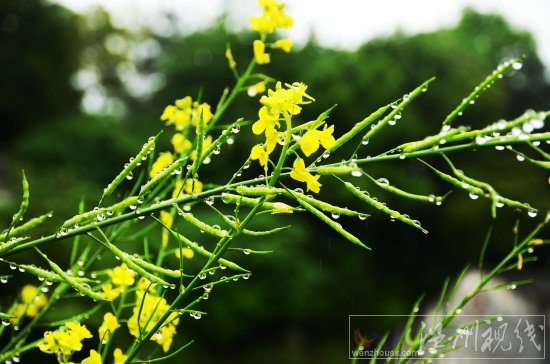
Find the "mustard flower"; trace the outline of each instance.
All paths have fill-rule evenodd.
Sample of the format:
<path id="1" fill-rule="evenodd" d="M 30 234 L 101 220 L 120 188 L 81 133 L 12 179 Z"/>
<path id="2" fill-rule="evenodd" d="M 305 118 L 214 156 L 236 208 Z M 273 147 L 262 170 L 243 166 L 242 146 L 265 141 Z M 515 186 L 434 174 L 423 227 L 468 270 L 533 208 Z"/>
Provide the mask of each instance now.
<path id="1" fill-rule="evenodd" d="M 248 87 L 247 92 L 248 96 L 253 97 L 260 94 L 264 93 L 266 90 L 266 86 L 264 81 L 262 81 Z"/>
<path id="2" fill-rule="evenodd" d="M 280 49 L 287 53 L 290 53 L 292 48 L 293 42 L 291 39 L 287 38 L 283 39 L 281 39 L 274 42 L 273 47 L 273 48 L 278 49 Z"/>
<path id="3" fill-rule="evenodd" d="M 254 134 L 259 135 L 265 131 L 266 133 L 270 130 L 275 129 L 275 127 L 280 127 L 279 121 L 279 114 L 271 112 L 268 107 L 265 106 L 260 108 L 258 115 L 259 115 L 259 119 L 252 126 L 252 130 Z"/>
<path id="4" fill-rule="evenodd" d="M 125 355 L 124 354 L 120 348 L 115 348 L 114 353 L 113 351 L 114 360 L 114 364 L 123 364 L 126 362 L 127 356 Z"/>
<path id="5" fill-rule="evenodd" d="M 194 257 L 194 251 L 191 249 L 187 247 L 181 249 L 181 254 L 179 248 L 174 251 L 175 256 L 179 259 L 181 256 L 182 254 L 184 258 L 191 259 Z"/>
<path id="6" fill-rule="evenodd" d="M 100 354 L 95 350 L 90 350 L 90 355 L 81 362 L 81 364 L 102 364 L 102 359 Z"/>
<path id="7" fill-rule="evenodd" d="M 265 53 L 265 45 L 263 41 L 259 40 L 254 40 L 253 45 L 253 51 L 255 59 L 257 64 L 261 65 L 270 63 L 270 55 L 269 53 Z"/>
<path id="8" fill-rule="evenodd" d="M 185 186 L 183 186 L 183 181 L 180 180 L 176 181 L 172 196 L 174 198 L 181 196 L 185 194 L 199 193 L 203 191 L 203 185 L 200 181 L 189 178 L 185 180 Z"/>
<path id="9" fill-rule="evenodd" d="M 101 326 L 100 326 L 98 330 L 99 334 L 99 338 L 102 340 L 105 340 L 109 338 L 120 325 L 117 320 L 116 316 L 109 312 L 107 312 L 104 316 L 103 322 Z"/>
<path id="10" fill-rule="evenodd" d="M 298 158 L 293 162 L 293 167 L 290 173 L 290 177 L 300 182 L 306 182 L 308 191 L 312 191 L 316 193 L 320 192 L 320 188 L 322 185 L 317 180 L 321 177 L 318 175 L 314 176 L 309 173 L 305 166 L 304 159 Z"/>
<path id="11" fill-rule="evenodd" d="M 335 139 L 332 135 L 334 128 L 334 124 L 327 128 L 326 123 L 322 131 L 314 129 L 306 131 L 302 136 L 298 142 L 302 151 L 306 156 L 310 156 L 310 155 L 318 150 L 320 145 L 327 149 L 331 148 L 335 143 Z"/>
<path id="12" fill-rule="evenodd" d="M 269 154 L 266 151 L 261 145 L 257 144 L 252 148 L 250 158 L 253 160 L 259 160 L 260 165 L 265 167 L 266 171 L 267 169 L 267 162 L 269 158 Z"/>
<path id="13" fill-rule="evenodd" d="M 103 291 L 103 296 L 108 300 L 113 300 L 117 298 L 120 294 L 121 292 L 121 288 L 119 287 L 113 287 L 113 285 L 109 283 L 105 283 L 107 284 L 102 284 L 101 287 Z"/>
<path id="14" fill-rule="evenodd" d="M 75 322 L 70 322 L 66 324 L 67 330 L 60 329 L 53 332 L 49 331 L 45 331 L 43 341 L 38 346 L 41 351 L 50 354 L 59 354 L 65 357 L 69 357 L 73 352 L 82 350 L 82 339 L 91 338 L 92 336 L 85 326 Z"/>
<path id="15" fill-rule="evenodd" d="M 17 305 L 13 314 L 15 318 L 13 320 L 15 321 L 24 315 L 30 318 L 35 317 L 43 307 L 47 304 L 48 300 L 47 296 L 39 290 L 36 286 L 28 284 L 23 287 L 20 293 L 21 303 Z"/>
<path id="16" fill-rule="evenodd" d="M 236 63 L 233 56 L 232 52 L 230 48 L 227 48 L 225 52 L 225 56 L 228 62 L 228 65 L 230 69 L 232 69 L 236 67 Z"/>
<path id="17" fill-rule="evenodd" d="M 114 268 L 108 271 L 108 274 L 114 284 L 123 287 L 133 285 L 135 281 L 134 276 L 135 276 L 135 272 L 129 269 L 125 263 L 122 263 L 121 265 Z"/>
<path id="18" fill-rule="evenodd" d="M 284 12 L 285 5 L 272 0 L 258 0 L 263 9 L 261 16 L 252 16 L 250 19 L 250 25 L 252 30 L 261 33 L 266 34 L 273 33 L 278 28 L 290 28 L 293 24 L 293 19 Z"/>
<path id="19" fill-rule="evenodd" d="M 192 147 L 192 143 L 181 133 L 176 133 L 171 137 L 171 142 L 173 146 L 176 153 L 181 154 L 191 149 Z"/>
<path id="20" fill-rule="evenodd" d="M 284 89 L 281 82 L 277 82 L 275 90 L 268 90 L 268 96 L 265 95 L 260 98 L 260 103 L 269 108 L 270 113 L 275 114 L 285 114 L 296 115 L 301 112 L 301 108 L 299 105 L 307 104 L 315 100 L 311 96 L 306 93 L 307 87 L 304 83 L 296 82 L 291 85 L 286 84 Z"/>
<path id="21" fill-rule="evenodd" d="M 173 162 L 173 157 L 171 153 L 169 152 L 164 152 L 160 153 L 156 160 L 153 164 L 152 166 L 149 174 L 151 178 L 155 176 L 162 171 L 162 170 Z"/>

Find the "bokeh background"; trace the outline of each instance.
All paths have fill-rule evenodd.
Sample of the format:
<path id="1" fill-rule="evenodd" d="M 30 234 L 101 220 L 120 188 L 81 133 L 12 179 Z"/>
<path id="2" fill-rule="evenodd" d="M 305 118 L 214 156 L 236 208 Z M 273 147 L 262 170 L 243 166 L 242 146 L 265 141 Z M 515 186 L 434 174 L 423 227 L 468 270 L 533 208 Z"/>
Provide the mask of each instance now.
<path id="1" fill-rule="evenodd" d="M 123 27 L 114 23 L 109 13 L 99 8 L 78 13 L 55 3 L 38 0 L 0 2 L 0 226 L 6 226 L 19 202 L 20 170 L 24 168 L 31 185 L 31 215 L 55 210 L 46 232 L 55 230 L 60 223 L 74 214 L 83 195 L 92 204 L 106 185 L 149 136 L 164 126 L 158 119 L 163 107 L 181 97 L 202 91 L 204 100 L 215 105 L 224 87 L 234 83 L 223 53 L 229 41 L 237 61 L 250 59 L 253 34 L 232 23 L 232 15 L 224 13 L 206 24 L 182 26 L 176 13 L 164 13 L 162 26 Z M 203 307 L 209 313 L 203 319 L 180 323 L 181 343 L 195 338 L 195 344 L 182 356 L 188 363 L 321 363 L 346 362 L 349 314 L 406 314 L 423 292 L 428 302 L 437 296 L 444 277 L 456 275 L 467 263 L 475 263 L 489 225 L 494 225 L 494 240 L 488 251 L 489 266 L 513 245 L 512 225 L 519 218 L 521 232 L 527 232 L 538 220 L 505 208 L 494 223 L 491 219 L 488 201 L 472 200 L 463 192 L 452 193 L 442 207 L 428 206 L 390 196 L 365 183 L 380 199 L 420 220 L 431 233 L 427 236 L 375 212 L 365 222 L 341 218 L 342 222 L 374 249 L 371 253 L 359 250 L 308 216 L 278 218 L 279 224 L 292 223 L 293 228 L 254 246 L 275 251 L 271 254 L 235 258 L 254 273 L 252 279 L 216 289 Z M 312 31 L 291 54 L 276 54 L 262 72 L 287 82 L 304 81 L 317 101 L 304 109 L 304 119 L 313 118 L 336 102 L 338 106 L 331 115 L 338 135 L 377 108 L 392 101 L 433 75 L 438 81 L 406 110 L 398 127 L 388 128 L 362 152 L 371 155 L 403 142 L 417 139 L 438 131 L 442 120 L 476 84 L 506 58 L 525 55 L 523 69 L 505 76 L 464 113 L 459 121 L 476 128 L 503 118 L 509 120 L 529 109 L 550 110 L 550 84 L 533 35 L 515 28 L 502 16 L 465 9 L 456 23 L 437 30 L 414 34 L 397 31 L 357 43 L 351 48 L 331 48 Z M 549 209 L 548 173 L 518 161 L 508 151 L 481 150 L 455 154 L 456 165 L 473 177 L 493 183 L 501 194 L 526 202 L 543 211 Z M 369 166 L 369 173 L 415 192 L 443 194 L 450 190 L 417 162 L 403 161 Z M 242 164 L 255 137 L 244 127 L 233 146 L 226 146 L 214 164 L 200 175 L 203 181 L 231 173 Z M 258 108 L 257 100 L 243 95 L 226 117 L 228 123 L 241 116 L 253 120 Z M 541 250 L 539 262 L 524 269 L 521 276 L 548 283 L 550 255 Z M 542 284 L 516 290 L 536 303 L 540 313 L 549 310 L 550 296 Z M 328 199 L 355 209 L 352 199 L 325 179 Z M 28 277 L 0 286 L 0 306 L 9 302 L 9 294 Z M 68 254 L 68 241 L 51 248 L 49 253 L 61 259 Z M 27 252 L 20 260 L 33 261 L 37 258 Z M 162 147 L 170 150 L 167 137 Z M 9 269 L 0 265 L 0 275 Z"/>

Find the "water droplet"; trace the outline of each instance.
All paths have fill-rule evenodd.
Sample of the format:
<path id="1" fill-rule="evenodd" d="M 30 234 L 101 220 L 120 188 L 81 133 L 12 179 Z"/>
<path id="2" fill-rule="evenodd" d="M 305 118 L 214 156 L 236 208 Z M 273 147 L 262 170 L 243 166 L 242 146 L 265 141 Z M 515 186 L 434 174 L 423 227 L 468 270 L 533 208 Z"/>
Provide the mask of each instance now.
<path id="1" fill-rule="evenodd" d="M 496 150 L 501 151 L 505 149 L 505 147 L 500 145 L 499 145 L 495 146 L 495 148 Z"/>
<path id="2" fill-rule="evenodd" d="M 235 133 L 235 134 L 240 132 L 240 125 L 238 124 L 234 124 L 231 129 L 232 132 Z"/>
<path id="3" fill-rule="evenodd" d="M 475 139 L 476 144 L 481 145 L 485 143 L 487 139 L 486 140 L 485 136 L 478 135 Z"/>
<path id="4" fill-rule="evenodd" d="M 226 143 L 229 145 L 235 144 L 233 143 L 235 142 L 234 138 L 230 137 L 226 140 Z"/>
<path id="5" fill-rule="evenodd" d="M 408 94 L 404 94 L 402 98 L 404 102 L 405 101 L 408 101 L 410 97 L 410 95 Z"/>
<path id="6" fill-rule="evenodd" d="M 458 116 L 462 116 L 463 114 L 463 113 L 461 110 L 459 113 L 458 111 Z"/>
<path id="7" fill-rule="evenodd" d="M 414 307 L 413 312 L 417 313 L 418 311 L 419 313 L 419 307 Z"/>
<path id="8" fill-rule="evenodd" d="M 203 280 L 206 279 L 207 276 L 206 273 L 202 273 L 200 274 L 199 275 L 199 279 Z"/>
<path id="9" fill-rule="evenodd" d="M 227 267 L 224 265 L 220 264 L 219 267 L 220 269 L 225 270 Z"/>
<path id="10" fill-rule="evenodd" d="M 213 154 L 218 155 L 221 153 L 221 148 L 219 144 L 213 151 Z"/>
<path id="11" fill-rule="evenodd" d="M 10 263 L 10 264 L 9 266 L 11 270 L 16 270 L 17 268 L 17 267 L 15 263 Z"/>
<path id="12" fill-rule="evenodd" d="M 533 253 L 534 251 L 534 249 L 530 247 L 530 248 L 527 249 L 528 254 L 529 253 Z"/>
<path id="13" fill-rule="evenodd" d="M 479 195 L 474 192 L 470 192 L 469 195 L 469 197 L 473 200 L 475 200 L 479 198 Z"/>
<path id="14" fill-rule="evenodd" d="M 208 293 L 204 293 L 202 296 L 203 301 L 204 300 L 208 300 L 209 296 L 209 294 Z"/>
<path id="15" fill-rule="evenodd" d="M 362 175 L 362 174 L 361 170 L 353 170 L 351 173 L 352 176 L 355 177 L 361 177 Z"/>
<path id="16" fill-rule="evenodd" d="M 331 214 L 332 218 L 336 220 L 337 219 L 340 217 L 340 214 L 334 212 L 332 213 Z"/>
<path id="17" fill-rule="evenodd" d="M 213 287 L 212 285 L 207 285 L 202 288 L 206 291 L 204 292 L 211 292 L 211 291 Z"/>
<path id="18" fill-rule="evenodd" d="M 246 274 L 242 276 L 244 280 L 248 280 L 251 276 L 251 274 Z"/>
<path id="19" fill-rule="evenodd" d="M 107 339 L 102 339 L 102 345 L 108 344 L 107 343 L 108 340 Z"/>
<path id="20" fill-rule="evenodd" d="M 7 276 L 4 276 L 0 277 L 0 283 L 3 283 L 4 284 L 8 282 L 8 278 Z"/>
<path id="21" fill-rule="evenodd" d="M 517 154 L 516 157 L 517 160 L 521 162 L 525 160 L 525 157 L 523 155 Z"/>
<path id="22" fill-rule="evenodd" d="M 517 61 L 515 61 L 514 63 L 513 61 L 512 68 L 515 70 L 520 70 L 522 68 L 523 64 L 521 62 Z"/>
<path id="23" fill-rule="evenodd" d="M 359 214 L 361 215 L 358 215 L 359 220 L 363 221 L 368 217 L 364 214 Z"/>
<path id="24" fill-rule="evenodd" d="M 394 109 L 398 106 L 397 105 L 395 102 L 393 103 L 389 106 L 393 109 Z"/>
<path id="25" fill-rule="evenodd" d="M 133 178 L 133 172 L 131 171 L 126 175 L 126 179 L 128 180 L 132 180 Z"/>
<path id="26" fill-rule="evenodd" d="M 18 271 L 23 273 L 24 271 L 25 273 L 25 269 L 22 267 L 18 267 Z"/>
<path id="27" fill-rule="evenodd" d="M 530 209 L 532 210 L 528 210 L 527 215 L 528 213 L 528 216 L 533 218 L 537 216 L 538 212 L 538 210 L 534 209 Z"/>
<path id="28" fill-rule="evenodd" d="M 469 104 L 472 104 L 472 106 L 475 102 L 475 100 L 471 100 L 470 99 Z"/>
<path id="29" fill-rule="evenodd" d="M 392 126 L 396 124 L 396 120 L 392 119 L 388 121 L 388 123 L 391 127 Z"/>
<path id="30" fill-rule="evenodd" d="M 400 154 L 398 158 L 401 160 L 404 160 L 406 157 L 406 155 L 404 154 Z"/>
<path id="31" fill-rule="evenodd" d="M 511 284 L 508 288 L 512 290 L 515 290 L 517 288 L 516 284 Z"/>
<path id="32" fill-rule="evenodd" d="M 4 318 L 3 320 L 2 318 L 2 325 L 5 326 L 9 326 L 11 323 L 10 319 L 8 319 Z"/>
<path id="33" fill-rule="evenodd" d="M 326 159 L 330 157 L 330 153 L 329 151 L 325 151 L 322 156 L 325 160 Z"/>
<path id="34" fill-rule="evenodd" d="M 246 255 L 250 255 L 250 251 L 248 250 L 243 250 L 243 253 Z"/>
<path id="35" fill-rule="evenodd" d="M 97 221 L 104 221 L 106 219 L 106 215 L 103 213 L 99 213 L 96 218 L 97 218 Z"/>
<path id="36" fill-rule="evenodd" d="M 214 204 L 214 196 L 210 196 L 206 198 L 205 201 L 209 206 L 210 204 L 210 206 Z"/>
<path id="37" fill-rule="evenodd" d="M 299 188 L 296 188 L 295 187 L 294 192 L 302 194 L 304 193 L 303 189 Z"/>
<path id="38" fill-rule="evenodd" d="M 462 313 L 462 309 L 460 308 L 459 307 L 456 311 L 456 314 L 458 314 Z"/>

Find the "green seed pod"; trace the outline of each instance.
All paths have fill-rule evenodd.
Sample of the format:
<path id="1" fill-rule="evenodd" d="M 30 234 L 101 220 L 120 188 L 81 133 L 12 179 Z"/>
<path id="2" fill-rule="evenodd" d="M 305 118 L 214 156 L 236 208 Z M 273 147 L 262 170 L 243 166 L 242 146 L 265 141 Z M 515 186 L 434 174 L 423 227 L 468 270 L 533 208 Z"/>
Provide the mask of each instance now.
<path id="1" fill-rule="evenodd" d="M 55 263 L 52 261 L 44 254 L 37 249 L 39 253 L 50 265 L 53 271 L 59 275 L 61 279 L 70 285 L 80 293 L 80 294 L 85 295 L 97 301 L 108 301 L 102 294 L 94 291 L 86 285 L 86 286 L 78 281 L 75 277 L 69 275 Z"/>
<path id="2" fill-rule="evenodd" d="M 177 160 L 156 175 L 144 185 L 141 188 L 139 194 L 141 196 L 150 190 L 154 186 L 168 177 L 175 171 L 180 168 L 186 165 L 188 158 L 189 157 L 185 157 Z"/>
<path id="3" fill-rule="evenodd" d="M 137 196 L 130 196 L 122 201 L 110 206 L 111 207 L 100 208 L 77 215 L 74 216 L 68 220 L 66 220 L 61 226 L 67 228 L 72 227 L 76 225 L 82 225 L 93 221 L 98 220 L 98 216 L 102 215 L 104 216 L 110 213 L 119 212 L 132 205 L 137 205 L 139 197 Z"/>
<path id="4" fill-rule="evenodd" d="M 427 235 L 428 231 L 423 229 L 418 221 L 412 220 L 399 212 L 391 209 L 386 206 L 382 203 L 376 200 L 365 194 L 359 190 L 352 184 L 348 182 L 344 182 L 346 189 L 361 200 L 367 203 L 380 211 L 385 213 L 389 215 L 392 219 L 395 219 L 420 230 Z"/>
<path id="5" fill-rule="evenodd" d="M 141 258 L 139 256 L 133 255 L 131 257 L 132 261 L 145 269 L 167 276 L 175 278 L 186 277 L 191 277 L 193 276 L 184 274 L 179 270 L 174 270 L 160 267 Z"/>
<path id="6" fill-rule="evenodd" d="M 186 221 L 194 225 L 202 231 L 216 237 L 222 238 L 227 236 L 228 234 L 227 230 L 218 229 L 205 223 L 198 219 L 191 213 L 184 212 L 179 206 L 175 206 L 178 211 L 178 215 L 182 216 Z"/>
<path id="7" fill-rule="evenodd" d="M 411 193 L 400 189 L 394 186 L 390 185 L 388 181 L 384 179 L 375 179 L 366 173 L 368 178 L 372 180 L 379 187 L 384 190 L 394 194 L 405 198 L 422 202 L 431 203 L 441 203 L 445 198 L 441 196 L 428 195 L 430 196 L 415 194 Z"/>
<path id="8" fill-rule="evenodd" d="M 356 237 L 341 227 L 341 225 L 337 223 L 328 217 L 305 200 L 299 194 L 292 193 L 295 199 L 308 211 L 339 233 L 348 240 L 353 243 L 363 248 L 372 249 L 365 245 Z"/>
<path id="9" fill-rule="evenodd" d="M 483 92 L 496 80 L 503 74 L 513 68 L 515 64 L 521 60 L 520 58 L 516 58 L 508 61 L 500 65 L 483 81 L 465 98 L 462 101 L 446 118 L 443 123 L 443 125 L 448 125 L 458 116 L 462 114 L 463 110 L 471 104 L 473 104 L 475 100 Z"/>
<path id="10" fill-rule="evenodd" d="M 41 224 L 50 216 L 50 213 L 48 213 L 31 219 L 19 226 L 15 227 L 11 229 L 10 236 L 16 236 L 33 228 L 40 225 Z M 7 236 L 7 232 L 0 234 L 0 240 L 4 240 Z"/>
<path id="11" fill-rule="evenodd" d="M 317 167 L 316 172 L 321 175 L 334 175 L 347 176 L 352 175 L 355 173 L 359 173 L 359 177 L 362 173 L 362 171 L 359 167 L 350 165 L 331 166 L 323 166 Z"/>

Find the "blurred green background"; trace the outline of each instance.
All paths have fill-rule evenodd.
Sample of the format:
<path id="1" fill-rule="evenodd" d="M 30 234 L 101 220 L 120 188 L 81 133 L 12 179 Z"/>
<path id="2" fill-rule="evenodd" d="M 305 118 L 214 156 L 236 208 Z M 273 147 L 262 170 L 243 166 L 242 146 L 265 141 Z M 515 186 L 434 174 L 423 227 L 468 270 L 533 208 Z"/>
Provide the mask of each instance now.
<path id="1" fill-rule="evenodd" d="M 223 55 L 228 41 L 240 66 L 251 57 L 252 33 L 229 34 L 222 19 L 210 28 L 190 35 L 166 37 L 144 29 L 133 33 L 113 26 L 106 12 L 99 10 L 83 17 L 64 8 L 37 0 L 0 2 L 0 123 L 0 226 L 7 226 L 20 197 L 20 170 L 24 168 L 31 185 L 31 216 L 54 209 L 54 217 L 44 232 L 56 230 L 58 224 L 74 214 L 82 195 L 93 205 L 102 190 L 148 137 L 164 127 L 158 118 L 164 107 L 178 98 L 202 92 L 204 100 L 215 105 L 223 89 L 234 82 Z M 415 217 L 431 232 L 427 236 L 375 212 L 365 222 L 342 218 L 342 223 L 374 249 L 370 252 L 362 252 L 307 215 L 277 217 L 279 224 L 293 223 L 293 228 L 269 239 L 253 243 L 255 248 L 273 250 L 271 255 L 248 256 L 234 255 L 233 259 L 254 272 L 252 279 L 215 289 L 202 308 L 209 313 L 200 321 L 185 320 L 179 327 L 182 343 L 195 338 L 195 344 L 181 356 L 189 363 L 322 363 L 346 362 L 348 314 L 407 314 L 419 294 L 427 292 L 428 300 L 436 296 L 445 276 L 455 275 L 465 264 L 476 262 L 484 235 L 491 221 L 488 201 L 472 201 L 463 192 L 453 192 L 441 208 L 400 200 L 366 183 L 362 186 L 400 211 Z M 513 119 L 528 109 L 550 110 L 550 89 L 531 34 L 512 29 L 502 17 L 465 10 L 459 23 L 450 28 L 412 36 L 399 33 L 367 42 L 355 51 L 326 49 L 313 39 L 290 55 L 279 53 L 261 71 L 284 82 L 303 81 L 317 101 L 304 109 L 303 120 L 309 120 L 337 102 L 338 106 L 329 117 L 339 135 L 379 107 L 400 97 L 433 75 L 437 82 L 407 109 L 397 126 L 386 128 L 359 156 L 373 155 L 395 145 L 436 133 L 448 112 L 503 60 L 525 54 L 524 68 L 501 79 L 456 121 L 478 128 L 502 118 Z M 549 206 L 547 173 L 515 159 L 513 153 L 484 150 L 455 154 L 456 165 L 472 177 L 493 183 L 501 193 L 545 211 Z M 450 190 L 416 161 L 400 161 L 368 166 L 370 175 L 387 178 L 393 183 L 413 192 L 443 194 Z M 241 165 L 257 138 L 245 127 L 232 146 L 227 146 L 201 174 L 201 180 L 221 182 Z M 510 248 L 512 223 L 519 217 L 524 233 L 537 222 L 523 214 L 503 208 L 494 224 L 495 243 L 490 247 L 488 259 L 493 262 Z M 259 101 L 243 95 L 225 117 L 227 124 L 239 117 L 255 119 Z M 331 192 L 327 199 L 358 210 L 351 198 L 325 177 L 323 189 Z M 525 276 L 549 277 L 550 255 L 541 252 L 541 260 L 525 270 Z M 21 273 L 19 281 L 0 286 L 0 303 L 4 308 L 17 286 L 29 278 Z M 50 253 L 59 258 L 67 255 L 68 241 L 53 246 Z M 539 294 L 540 308 L 547 307 L 550 298 Z M 19 260 L 36 261 L 30 252 Z M 169 151 L 168 136 L 161 144 Z M 10 271 L 0 264 L 0 275 Z M 250 177 L 261 173 L 251 168 Z"/>

